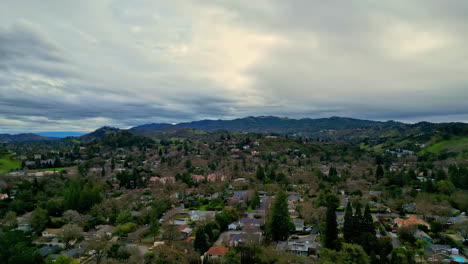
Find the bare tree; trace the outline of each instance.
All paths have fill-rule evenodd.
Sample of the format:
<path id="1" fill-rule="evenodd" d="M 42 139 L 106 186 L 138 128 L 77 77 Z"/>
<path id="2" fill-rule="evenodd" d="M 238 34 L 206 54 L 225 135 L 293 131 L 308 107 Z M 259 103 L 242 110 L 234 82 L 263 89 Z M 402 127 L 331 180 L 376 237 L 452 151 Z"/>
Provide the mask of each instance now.
<path id="1" fill-rule="evenodd" d="M 75 224 L 68 224 L 63 227 L 61 232 L 59 236 L 61 240 L 65 243 L 65 247 L 67 248 L 70 246 L 70 242 L 81 237 L 82 237 L 82 232 L 83 232 L 82 228 Z"/>
<path id="2" fill-rule="evenodd" d="M 94 251 L 94 256 L 96 260 L 96 264 L 100 264 L 103 261 L 107 251 L 110 247 L 111 243 L 108 237 L 104 236 L 103 238 L 95 238 L 90 241 L 87 247 L 88 251 Z"/>

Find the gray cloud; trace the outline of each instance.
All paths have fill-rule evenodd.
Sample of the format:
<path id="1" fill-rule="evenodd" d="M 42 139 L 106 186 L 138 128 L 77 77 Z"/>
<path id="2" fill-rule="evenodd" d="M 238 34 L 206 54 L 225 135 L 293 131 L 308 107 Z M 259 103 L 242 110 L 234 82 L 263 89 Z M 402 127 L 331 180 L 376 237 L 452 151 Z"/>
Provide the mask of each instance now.
<path id="1" fill-rule="evenodd" d="M 250 115 L 273 115 L 297 117 L 345 116 L 383 120 L 393 119 L 413 122 L 422 120 L 445 121 L 468 121 L 468 49 L 466 45 L 468 41 L 468 3 L 450 0 L 442 2 L 434 0 L 377 2 L 373 1 L 321 1 L 299 0 L 218 1 L 194 0 L 159 1 L 87 0 L 70 2 L 51 0 L 36 2 L 21 0 L 0 1 L 0 115 L 0 132 L 60 130 L 90 130 L 106 124 L 124 127 L 150 122 L 177 122 L 208 118 L 232 118 Z"/>

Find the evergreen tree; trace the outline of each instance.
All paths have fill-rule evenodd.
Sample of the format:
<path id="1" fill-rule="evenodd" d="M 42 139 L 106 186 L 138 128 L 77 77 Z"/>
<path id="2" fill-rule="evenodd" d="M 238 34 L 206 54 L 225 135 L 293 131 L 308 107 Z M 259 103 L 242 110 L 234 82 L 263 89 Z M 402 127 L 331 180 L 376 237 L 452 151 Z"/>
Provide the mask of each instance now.
<path id="1" fill-rule="evenodd" d="M 286 240 L 288 238 L 291 228 L 292 222 L 291 222 L 288 210 L 287 198 L 285 193 L 281 191 L 276 198 L 273 206 L 271 218 L 268 224 L 268 231 L 271 238 L 274 241 Z"/>
<path id="2" fill-rule="evenodd" d="M 377 167 L 375 175 L 376 179 L 380 179 L 383 178 L 384 174 L 384 172 L 383 167 L 379 164 Z"/>
<path id="3" fill-rule="evenodd" d="M 339 181 L 338 173 L 335 167 L 331 166 L 329 169 L 328 180 L 329 181 L 333 183 L 335 183 Z"/>
<path id="4" fill-rule="evenodd" d="M 255 190 L 253 197 L 250 203 L 250 204 L 252 208 L 253 209 L 257 209 L 260 204 L 260 199 L 259 195 L 258 190 Z"/>
<path id="5" fill-rule="evenodd" d="M 209 243 L 208 242 L 207 236 L 205 233 L 203 228 L 198 228 L 195 235 L 194 246 L 195 250 L 196 250 L 201 254 L 202 254 L 207 251 L 210 247 Z"/>
<path id="6" fill-rule="evenodd" d="M 370 233 L 374 235 L 376 234 L 375 229 L 373 224 L 373 220 L 371 214 L 369 205 L 367 204 L 365 208 L 364 214 L 362 222 L 363 227 L 362 231 Z"/>
<path id="7" fill-rule="evenodd" d="M 325 229 L 324 238 L 324 245 L 326 248 L 333 249 L 337 249 L 339 248 L 338 241 L 338 233 L 336 217 L 335 208 L 334 206 L 329 205 L 327 206 L 326 217 Z"/>
<path id="8" fill-rule="evenodd" d="M 260 164 L 257 168 L 256 175 L 257 179 L 261 180 L 259 181 L 264 181 L 265 179 L 265 172 L 261 165 Z"/>
<path id="9" fill-rule="evenodd" d="M 358 200 L 355 204 L 355 208 L 354 219 L 354 229 L 357 230 L 361 231 L 363 226 L 362 223 L 363 223 L 363 219 L 361 205 L 359 201 Z"/>
<path id="10" fill-rule="evenodd" d="M 354 223 L 352 205 L 351 207 L 351 202 L 348 202 L 345 213 L 344 220 L 343 235 L 346 242 L 351 242 L 355 231 Z"/>

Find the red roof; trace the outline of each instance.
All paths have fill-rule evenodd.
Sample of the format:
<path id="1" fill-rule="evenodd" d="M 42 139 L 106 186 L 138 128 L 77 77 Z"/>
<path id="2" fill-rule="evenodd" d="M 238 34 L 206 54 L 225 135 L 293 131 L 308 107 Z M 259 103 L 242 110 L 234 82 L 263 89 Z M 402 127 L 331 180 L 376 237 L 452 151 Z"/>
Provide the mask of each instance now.
<path id="1" fill-rule="evenodd" d="M 208 255 L 214 255 L 221 256 L 225 254 L 228 250 L 228 248 L 221 246 L 213 246 L 215 247 L 211 247 L 207 252 Z"/>

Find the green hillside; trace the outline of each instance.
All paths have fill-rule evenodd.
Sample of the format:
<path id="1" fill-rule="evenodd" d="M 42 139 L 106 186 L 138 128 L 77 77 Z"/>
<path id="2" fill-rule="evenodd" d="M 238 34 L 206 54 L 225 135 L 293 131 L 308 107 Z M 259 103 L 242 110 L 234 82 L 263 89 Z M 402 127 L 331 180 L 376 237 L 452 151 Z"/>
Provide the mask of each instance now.
<path id="1" fill-rule="evenodd" d="M 13 154 L 1 154 L 0 157 L 0 173 L 8 172 L 8 171 L 21 168 L 21 161 L 17 160 L 13 160 L 12 157 L 15 155 Z"/>
<path id="2" fill-rule="evenodd" d="M 464 153 L 462 152 L 468 151 L 468 137 L 464 136 L 466 137 L 454 137 L 447 140 L 443 140 L 431 145 L 427 147 L 423 150 L 424 152 L 435 153 L 447 152 L 451 152 Z"/>

